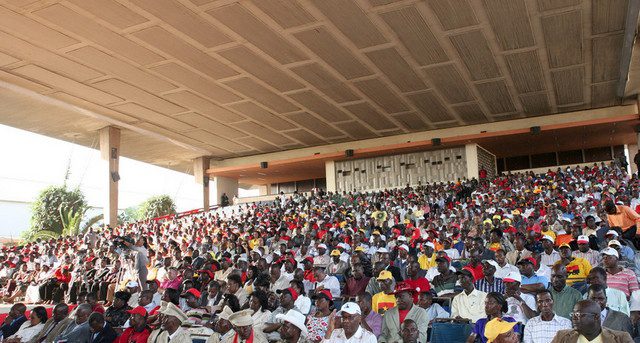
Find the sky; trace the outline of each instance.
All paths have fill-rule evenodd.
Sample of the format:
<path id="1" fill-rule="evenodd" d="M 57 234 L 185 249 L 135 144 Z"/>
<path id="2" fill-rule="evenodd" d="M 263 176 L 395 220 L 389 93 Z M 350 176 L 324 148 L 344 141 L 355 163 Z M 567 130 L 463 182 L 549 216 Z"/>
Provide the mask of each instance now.
<path id="1" fill-rule="evenodd" d="M 104 166 L 98 150 L 78 145 L 7 126 L 0 125 L 0 185 L 0 236 L 4 236 L 9 229 L 12 234 L 23 230 L 29 215 L 28 210 L 16 210 L 16 206 L 25 207 L 21 203 L 31 203 L 40 191 L 50 185 L 63 185 L 66 168 L 70 165 L 70 177 L 67 184 L 71 187 L 80 187 L 91 206 L 100 207 L 107 195 L 106 183 L 103 171 Z M 120 209 L 138 205 L 152 195 L 167 194 L 173 198 L 179 212 L 202 207 L 201 186 L 197 185 L 193 176 L 126 158 L 120 157 L 119 205 Z M 214 192 L 212 182 L 210 191 Z"/>

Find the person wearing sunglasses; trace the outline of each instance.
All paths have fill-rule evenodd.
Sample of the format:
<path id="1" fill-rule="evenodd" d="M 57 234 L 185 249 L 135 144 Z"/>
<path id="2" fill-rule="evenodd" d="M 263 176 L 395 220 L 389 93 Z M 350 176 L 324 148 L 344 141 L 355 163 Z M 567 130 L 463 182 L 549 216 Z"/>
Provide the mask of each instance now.
<path id="1" fill-rule="evenodd" d="M 602 327 L 600 318 L 601 308 L 599 304 L 591 300 L 581 300 L 574 306 L 573 311 L 570 315 L 572 323 L 573 329 L 563 330 L 559 331 L 553 339 L 552 343 L 565 343 L 588 342 L 619 343 L 629 343 L 633 342 L 631 336 L 626 332 L 612 330 Z"/>

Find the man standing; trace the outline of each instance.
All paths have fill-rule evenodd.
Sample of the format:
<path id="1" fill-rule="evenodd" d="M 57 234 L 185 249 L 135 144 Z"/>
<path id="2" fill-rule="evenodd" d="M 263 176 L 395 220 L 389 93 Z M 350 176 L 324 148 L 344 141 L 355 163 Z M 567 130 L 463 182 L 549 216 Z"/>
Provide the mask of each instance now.
<path id="1" fill-rule="evenodd" d="M 404 282 L 399 282 L 393 294 L 395 294 L 397 306 L 387 311 L 384 316 L 381 335 L 378 338 L 378 342 L 387 343 L 399 342 L 402 339 L 400 335 L 401 325 L 406 319 L 411 319 L 416 323 L 419 329 L 419 342 L 426 342 L 427 338 L 427 333 L 428 321 L 426 311 L 418 306 L 413 304 L 413 293 L 416 291 Z"/>
<path id="2" fill-rule="evenodd" d="M 582 299 L 580 292 L 573 288 L 567 285 L 567 272 L 564 266 L 560 264 L 556 264 L 553 268 L 552 273 L 552 285 L 549 289 L 554 300 L 553 309 L 555 313 L 563 317 L 568 318 L 570 317 L 571 311 L 576 303 Z"/>
<path id="3" fill-rule="evenodd" d="M 633 343 L 631 336 L 626 332 L 615 331 L 602 327 L 600 318 L 601 310 L 600 306 L 592 300 L 582 300 L 573 307 L 572 318 L 573 329 L 563 330 L 559 331 L 553 339 L 552 343 L 598 342 Z"/>
<path id="4" fill-rule="evenodd" d="M 620 312 L 610 309 L 607 305 L 606 286 L 598 285 L 590 285 L 588 292 L 588 299 L 597 303 L 601 309 L 600 317 L 602 326 L 612 330 L 623 331 L 628 332 L 633 338 L 634 334 L 634 327 L 629 316 Z"/>
<path id="5" fill-rule="evenodd" d="M 536 303 L 541 315 L 529 319 L 524 330 L 524 343 L 548 343 L 552 341 L 558 331 L 572 328 L 572 324 L 569 319 L 559 316 L 553 312 L 553 299 L 549 290 L 544 290 L 536 293 Z"/>
<path id="6" fill-rule="evenodd" d="M 477 320 L 486 316 L 485 311 L 485 301 L 487 293 L 475 289 L 473 282 L 473 275 L 469 270 L 463 269 L 457 273 L 460 284 L 463 289 L 463 291 L 454 297 L 451 306 L 451 317 L 461 319 L 470 319 L 474 324 Z"/>
<path id="7" fill-rule="evenodd" d="M 376 336 L 371 332 L 366 330 L 361 327 L 362 315 L 360 307 L 355 302 L 347 302 L 342 306 L 340 311 L 341 317 L 341 328 L 336 328 L 336 314 L 335 310 L 329 315 L 329 324 L 323 342 L 328 343 L 334 343 L 351 341 L 365 343 L 376 343 L 377 341 Z"/>

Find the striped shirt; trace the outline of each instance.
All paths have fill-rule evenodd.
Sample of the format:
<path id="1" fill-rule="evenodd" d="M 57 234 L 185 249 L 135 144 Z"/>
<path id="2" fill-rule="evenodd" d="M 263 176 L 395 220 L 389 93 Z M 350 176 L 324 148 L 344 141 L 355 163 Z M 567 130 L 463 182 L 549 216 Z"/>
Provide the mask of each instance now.
<path id="1" fill-rule="evenodd" d="M 492 292 L 496 292 L 504 294 L 505 288 L 503 281 L 501 278 L 494 277 L 493 283 L 490 283 L 484 278 L 478 280 L 474 282 L 474 287 L 479 290 L 486 293 Z"/>
<path id="2" fill-rule="evenodd" d="M 623 267 L 622 271 L 615 274 L 612 274 L 607 271 L 607 286 L 611 288 L 617 289 L 625 293 L 626 297 L 630 297 L 631 293 L 635 291 L 640 289 L 635 273 L 631 270 Z"/>
<path id="3" fill-rule="evenodd" d="M 527 323 L 524 329 L 524 334 L 523 343 L 547 343 L 551 342 L 559 330 L 570 329 L 572 328 L 572 324 L 569 319 L 556 315 L 555 314 L 551 321 L 545 321 L 539 316 L 531 318 Z"/>

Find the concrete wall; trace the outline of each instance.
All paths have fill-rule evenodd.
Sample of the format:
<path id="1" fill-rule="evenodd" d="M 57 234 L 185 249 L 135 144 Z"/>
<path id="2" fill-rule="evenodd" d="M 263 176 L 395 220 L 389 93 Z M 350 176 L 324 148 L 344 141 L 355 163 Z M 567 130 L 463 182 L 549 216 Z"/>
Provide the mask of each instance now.
<path id="1" fill-rule="evenodd" d="M 389 188 L 403 187 L 407 185 L 416 185 L 420 182 L 427 183 L 453 181 L 467 177 L 466 147 L 445 148 L 441 150 L 429 151 L 371 158 L 348 160 L 335 162 L 335 179 L 337 191 L 367 190 Z M 327 187 L 329 190 L 329 174 L 327 174 Z"/>

